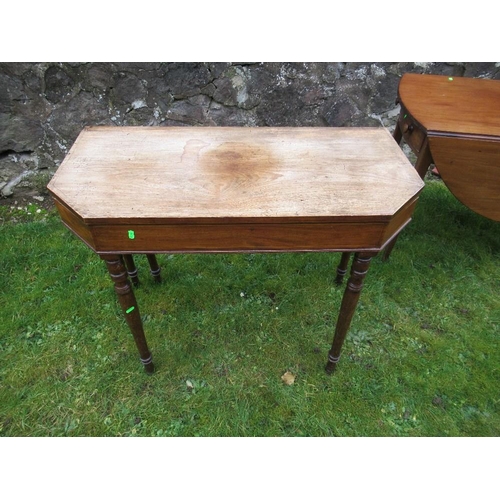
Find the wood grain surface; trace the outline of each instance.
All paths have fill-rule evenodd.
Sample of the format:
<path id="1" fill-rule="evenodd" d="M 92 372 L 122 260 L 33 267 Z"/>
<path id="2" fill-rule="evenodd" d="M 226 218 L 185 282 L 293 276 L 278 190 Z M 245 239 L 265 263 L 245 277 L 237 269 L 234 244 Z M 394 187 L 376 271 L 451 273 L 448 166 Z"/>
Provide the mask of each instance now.
<path id="1" fill-rule="evenodd" d="M 312 128 L 186 127 L 89 127 L 82 132 L 48 186 L 55 197 L 76 212 L 85 223 L 145 224 L 197 222 L 203 223 L 231 221 L 270 222 L 320 220 L 324 222 L 355 218 L 386 221 L 421 190 L 423 183 L 387 130 L 380 128 L 341 128 L 319 127 Z"/>
<path id="2" fill-rule="evenodd" d="M 429 135 L 429 141 L 435 163 L 439 166 L 440 175 L 447 186 L 457 199 L 472 210 L 479 214 L 496 221 L 500 221 L 500 141 L 492 141 L 481 139 L 463 138 Z"/>
<path id="3" fill-rule="evenodd" d="M 435 131 L 459 134 L 471 134 L 500 137 L 500 81 L 486 79 L 415 74 L 407 73 L 401 79 L 398 92 L 399 99 L 409 111 L 413 117 L 428 131 Z"/>

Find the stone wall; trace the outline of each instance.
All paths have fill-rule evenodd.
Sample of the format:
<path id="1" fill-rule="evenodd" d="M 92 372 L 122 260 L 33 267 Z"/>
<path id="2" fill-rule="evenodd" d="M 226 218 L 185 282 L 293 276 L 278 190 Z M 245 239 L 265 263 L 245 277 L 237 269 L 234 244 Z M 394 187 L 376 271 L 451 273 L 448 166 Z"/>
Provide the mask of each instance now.
<path id="1" fill-rule="evenodd" d="M 88 125 L 235 126 L 383 126 L 393 129 L 398 111 L 395 101 L 399 78 L 406 72 L 426 73 L 500 79 L 500 63 L 0 63 L 0 198 L 24 196 L 40 198 L 46 184 L 83 127 Z"/>

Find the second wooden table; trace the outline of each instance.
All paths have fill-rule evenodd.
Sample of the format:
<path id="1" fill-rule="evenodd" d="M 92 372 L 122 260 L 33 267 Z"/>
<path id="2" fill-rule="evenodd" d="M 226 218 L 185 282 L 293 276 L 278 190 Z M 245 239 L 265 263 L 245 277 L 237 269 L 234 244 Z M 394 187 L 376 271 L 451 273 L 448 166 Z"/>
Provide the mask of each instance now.
<path id="1" fill-rule="evenodd" d="M 393 135 L 398 143 L 404 139 L 417 156 L 415 167 L 423 179 L 430 164 L 435 163 L 444 182 L 457 199 L 470 209 L 483 216 L 496 221 L 500 221 L 500 80 L 415 74 L 408 73 L 402 76 L 398 89 L 398 101 L 401 105 L 400 115 Z"/>

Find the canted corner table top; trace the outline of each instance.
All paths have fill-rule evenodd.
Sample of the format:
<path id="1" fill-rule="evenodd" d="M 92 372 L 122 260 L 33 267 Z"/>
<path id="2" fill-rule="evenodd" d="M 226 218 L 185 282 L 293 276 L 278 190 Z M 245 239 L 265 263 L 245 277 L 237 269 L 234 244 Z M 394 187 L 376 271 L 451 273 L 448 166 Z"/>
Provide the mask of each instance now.
<path id="1" fill-rule="evenodd" d="M 151 354 L 146 342 L 137 302 L 127 276 L 138 280 L 132 253 L 148 254 L 153 276 L 160 276 L 154 253 L 193 252 L 266 252 L 341 251 L 343 255 L 337 271 L 336 283 L 340 284 L 346 272 L 351 252 L 355 252 L 348 284 L 345 290 L 326 369 L 329 374 L 334 371 L 372 257 L 388 245 L 410 221 L 424 183 L 387 130 L 379 128 L 130 127 L 90 127 L 83 130 L 48 185 L 64 224 L 105 260 L 126 320 L 129 325 L 146 372 L 154 371 Z"/>
<path id="2" fill-rule="evenodd" d="M 88 224 L 103 222 L 129 223 L 134 221 L 144 223 L 183 221 L 214 222 L 227 219 L 266 222 L 293 220 L 353 218 L 388 219 L 421 190 L 423 183 L 386 129 L 378 128 L 339 128 L 165 127 L 89 127 L 83 130 L 49 184 L 50 191 Z"/>

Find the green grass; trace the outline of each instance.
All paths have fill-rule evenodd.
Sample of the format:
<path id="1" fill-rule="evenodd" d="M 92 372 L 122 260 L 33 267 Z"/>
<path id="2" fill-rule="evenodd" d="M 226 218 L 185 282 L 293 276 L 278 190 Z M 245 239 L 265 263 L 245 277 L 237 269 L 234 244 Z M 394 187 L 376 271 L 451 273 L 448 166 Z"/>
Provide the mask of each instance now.
<path id="1" fill-rule="evenodd" d="M 64 228 L 55 214 L 33 210 L 15 222 L 9 221 L 9 209 L 2 208 L 0 234 L 0 436 L 498 436 L 500 432 L 500 269 L 500 225 L 476 215 L 458 203 L 440 182 L 428 181 L 411 224 L 401 236 L 389 261 L 373 260 L 336 374 L 328 377 L 323 371 L 343 291 L 333 283 L 340 254 L 212 255 L 159 255 L 164 284 L 153 284 L 144 256 L 136 257 L 142 282 L 136 293 L 157 371 L 152 377 L 144 374 L 103 262 Z M 284 385 L 280 377 L 288 370 L 296 376 L 294 385 Z"/>

